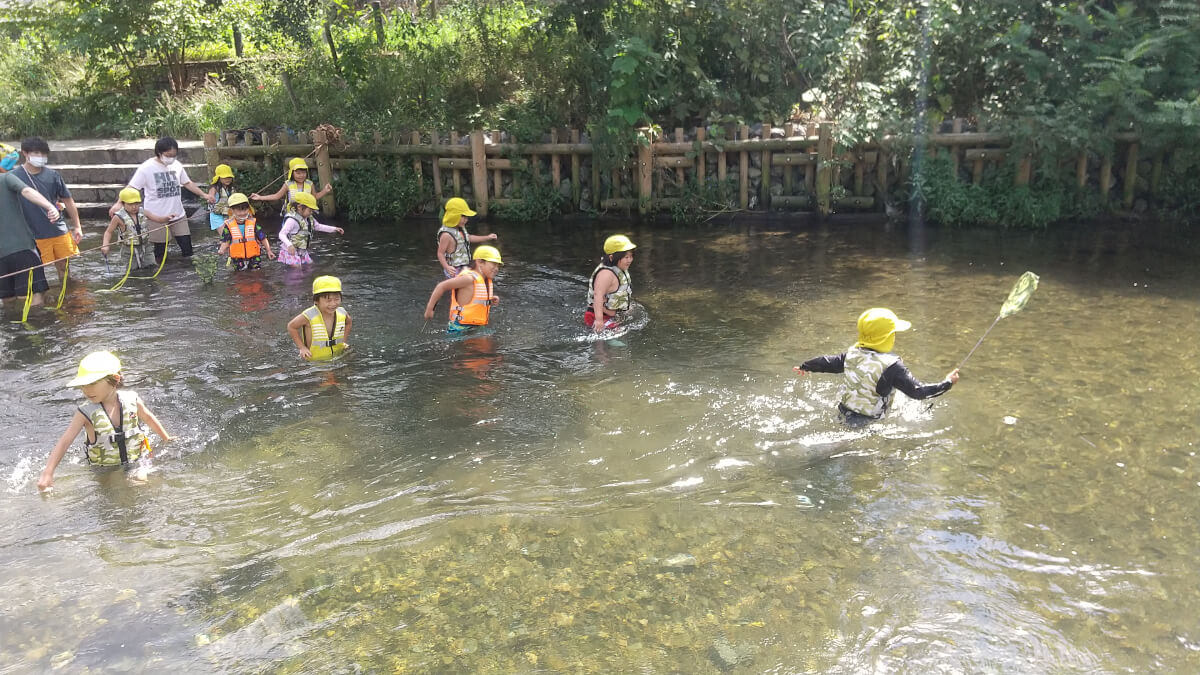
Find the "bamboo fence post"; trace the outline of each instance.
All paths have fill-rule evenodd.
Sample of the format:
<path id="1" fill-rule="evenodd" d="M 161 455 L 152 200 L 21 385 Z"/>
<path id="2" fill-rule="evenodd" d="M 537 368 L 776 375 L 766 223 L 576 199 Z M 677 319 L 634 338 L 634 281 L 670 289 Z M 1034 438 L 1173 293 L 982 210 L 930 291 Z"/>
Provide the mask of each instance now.
<path id="1" fill-rule="evenodd" d="M 594 144 L 592 146 L 593 151 L 590 161 L 591 190 L 592 204 L 594 209 L 598 211 L 601 205 L 600 176 L 600 172 Z"/>
<path id="2" fill-rule="evenodd" d="M 329 155 L 327 134 L 322 130 L 316 130 L 313 135 L 316 148 L 316 167 L 320 182 L 315 185 L 331 184 L 333 178 Z M 331 217 L 336 216 L 336 206 L 332 194 L 328 194 L 321 199 L 321 211 L 323 215 Z"/>
<path id="3" fill-rule="evenodd" d="M 783 180 L 784 186 L 783 193 L 786 197 L 794 194 L 794 168 L 790 163 L 783 168 Z M 790 122 L 785 125 L 784 130 L 785 138 L 789 139 L 793 137 L 795 132 L 795 124 Z"/>
<path id="4" fill-rule="evenodd" d="M 438 130 L 435 128 L 430 131 L 431 142 L 434 152 L 431 158 L 431 170 L 433 178 L 433 185 L 435 201 L 440 208 L 443 200 L 443 191 L 441 171 L 439 164 L 439 157 L 437 156 L 436 149 L 439 144 Z"/>
<path id="5" fill-rule="evenodd" d="M 854 178 L 854 196 L 862 196 L 864 189 L 865 156 L 860 149 L 855 155 Z"/>
<path id="6" fill-rule="evenodd" d="M 727 201 L 728 197 L 727 192 L 727 153 L 723 150 L 719 150 L 717 158 L 717 168 L 718 188 L 720 197 L 723 203 Z M 728 138 L 727 130 L 723 137 Z"/>
<path id="7" fill-rule="evenodd" d="M 215 175 L 216 166 L 220 163 L 219 152 L 217 148 L 218 140 L 218 135 L 214 132 L 207 132 L 203 134 L 204 152 L 209 176 Z"/>
<path id="8" fill-rule="evenodd" d="M 832 122 L 821 122 L 819 126 L 818 144 L 817 148 L 818 160 L 816 175 L 816 191 L 818 212 L 823 216 L 827 216 L 831 211 L 831 181 L 832 175 L 833 149 Z"/>
<path id="9" fill-rule="evenodd" d="M 1112 157 L 1110 153 L 1106 153 L 1102 158 L 1100 170 L 1100 189 L 1102 202 L 1107 203 L 1109 198 L 1109 194 L 1111 186 L 1112 174 Z"/>
<path id="10" fill-rule="evenodd" d="M 676 167 L 676 174 L 677 184 L 682 191 L 685 179 L 684 167 Z M 676 143 L 683 143 L 685 138 L 684 129 L 681 127 L 676 127 L 674 131 L 674 139 Z"/>
<path id="11" fill-rule="evenodd" d="M 472 185 L 475 203 L 474 208 L 481 217 L 486 217 L 488 213 L 488 175 L 486 165 L 486 152 L 484 138 L 484 132 L 480 130 L 473 130 L 470 134 L 470 140 L 472 159 Z"/>
<path id="12" fill-rule="evenodd" d="M 382 48 L 385 44 L 385 36 L 382 10 L 380 0 L 372 0 L 371 5 L 374 27 L 378 44 Z"/>
<path id="13" fill-rule="evenodd" d="M 498 198 L 503 198 L 503 187 L 501 170 L 498 168 L 492 170 L 493 194 Z M 493 145 L 498 145 L 501 141 L 501 133 L 497 130 L 492 130 L 489 134 Z"/>
<path id="14" fill-rule="evenodd" d="M 637 149 L 639 185 L 638 194 L 638 214 L 645 215 L 649 213 L 652 197 L 653 151 L 649 129 L 640 129 L 639 133 L 645 138 L 645 142 L 639 142 Z"/>
<path id="15" fill-rule="evenodd" d="M 804 166 L 804 180 L 806 193 L 811 197 L 815 192 L 815 168 L 814 163 L 810 162 Z M 805 131 L 807 140 L 818 136 L 819 132 L 819 128 L 816 123 L 809 123 Z"/>
<path id="16" fill-rule="evenodd" d="M 1032 172 L 1032 155 L 1028 153 L 1020 159 L 1014 179 L 1014 184 L 1019 187 L 1024 186 L 1028 186 L 1031 180 Z"/>
<path id="17" fill-rule="evenodd" d="M 419 191 L 419 195 L 423 197 L 425 193 L 424 190 L 422 165 L 421 160 L 421 154 L 413 154 L 413 169 Z M 420 131 L 411 131 L 410 141 L 413 146 L 420 146 Z"/>
<path id="18" fill-rule="evenodd" d="M 1123 191 L 1123 206 L 1126 208 L 1132 208 L 1134 201 L 1139 150 L 1139 144 L 1136 140 L 1129 144 L 1127 149 Z"/>
<path id="19" fill-rule="evenodd" d="M 460 169 L 454 168 L 452 171 L 453 193 L 455 197 L 462 197 L 462 175 Z M 458 139 L 457 130 L 451 129 L 448 141 L 449 145 L 453 146 L 458 145 Z"/>
<path id="20" fill-rule="evenodd" d="M 555 189 L 559 188 L 561 181 L 561 162 L 559 154 L 556 152 L 551 154 L 551 176 L 552 184 Z M 550 142 L 553 146 L 558 144 L 558 129 L 553 127 L 550 130 Z"/>
<path id="21" fill-rule="evenodd" d="M 579 210 L 579 204 L 581 200 L 581 159 L 578 152 L 571 153 L 571 170 L 572 200 L 571 211 Z M 570 144 L 578 146 L 580 142 L 580 131 L 576 129 L 572 129 L 569 133 Z"/>
<path id="22" fill-rule="evenodd" d="M 1080 189 L 1086 187 L 1088 162 L 1088 153 L 1086 147 L 1080 151 L 1077 158 L 1076 165 L 1076 178 L 1077 188 Z"/>
<path id="23" fill-rule="evenodd" d="M 1162 152 L 1158 152 L 1154 157 L 1149 187 L 1151 197 L 1157 197 L 1164 163 L 1164 156 Z"/>
<path id="24" fill-rule="evenodd" d="M 749 166 L 748 153 L 745 149 L 739 152 L 739 200 L 740 208 L 744 210 L 748 209 L 749 201 L 748 188 L 749 190 L 748 170 Z M 746 125 L 740 125 L 738 133 L 739 140 L 748 140 L 749 136 L 749 127 Z"/>
<path id="25" fill-rule="evenodd" d="M 952 175 L 957 181 L 960 165 L 960 151 L 958 146 L 951 146 L 950 152 L 952 168 Z M 957 134 L 962 132 L 963 126 L 963 118 L 955 118 L 952 123 L 952 132 Z"/>
<path id="26" fill-rule="evenodd" d="M 760 181 L 760 205 L 763 210 L 769 210 L 771 197 L 770 189 L 771 177 L 771 151 L 764 149 L 761 153 L 760 162 L 761 166 Z M 764 121 L 760 123 L 762 128 L 761 137 L 764 141 L 770 140 L 771 132 L 771 125 Z"/>
<path id="27" fill-rule="evenodd" d="M 705 182 L 706 168 L 706 153 L 704 149 L 704 143 L 706 139 L 706 134 L 704 126 L 699 126 L 695 128 L 695 137 L 699 148 L 697 154 L 695 161 L 695 177 L 698 188 L 702 188 Z"/>

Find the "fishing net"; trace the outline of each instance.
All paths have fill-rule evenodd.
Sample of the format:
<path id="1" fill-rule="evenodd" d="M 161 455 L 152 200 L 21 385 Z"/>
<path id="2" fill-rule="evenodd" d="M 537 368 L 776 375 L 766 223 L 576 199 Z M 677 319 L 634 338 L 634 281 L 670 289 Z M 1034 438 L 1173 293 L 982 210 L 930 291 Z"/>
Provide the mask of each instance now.
<path id="1" fill-rule="evenodd" d="M 1020 311 L 1027 303 L 1038 286 L 1039 276 L 1027 270 L 1018 280 L 1010 292 L 1000 311 L 999 318 L 1005 318 Z"/>

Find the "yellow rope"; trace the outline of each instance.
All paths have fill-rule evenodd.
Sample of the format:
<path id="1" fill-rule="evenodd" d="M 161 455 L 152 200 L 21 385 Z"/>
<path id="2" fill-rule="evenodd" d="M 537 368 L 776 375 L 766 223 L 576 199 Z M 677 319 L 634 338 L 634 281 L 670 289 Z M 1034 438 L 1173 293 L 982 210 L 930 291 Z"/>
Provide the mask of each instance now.
<path id="1" fill-rule="evenodd" d="M 67 288 L 69 272 L 69 258 L 67 258 L 61 280 L 61 285 L 62 285 L 55 309 L 61 309 L 64 301 Z"/>
<path id="2" fill-rule="evenodd" d="M 27 287 L 27 291 L 21 319 L 20 321 L 14 321 L 11 323 L 18 323 L 23 324 L 27 322 L 28 316 L 32 305 L 33 291 L 33 276 L 35 267 L 28 270 Z"/>
<path id="3" fill-rule="evenodd" d="M 130 253 L 126 271 L 123 277 L 118 283 L 108 290 L 113 291 L 120 289 L 128 279 L 132 268 L 132 264 L 135 254 L 134 249 L 134 245 L 131 241 L 130 246 Z"/>

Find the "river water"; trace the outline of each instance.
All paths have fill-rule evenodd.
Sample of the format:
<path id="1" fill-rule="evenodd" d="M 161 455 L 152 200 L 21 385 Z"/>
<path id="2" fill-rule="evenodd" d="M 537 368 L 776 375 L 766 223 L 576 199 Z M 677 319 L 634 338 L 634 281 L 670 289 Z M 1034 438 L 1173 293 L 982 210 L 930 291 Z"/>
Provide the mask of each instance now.
<path id="1" fill-rule="evenodd" d="M 490 332 L 464 341 L 442 335 L 445 300 L 428 329 L 420 314 L 439 273 L 432 259 L 432 224 L 348 228 L 347 237 L 318 241 L 316 272 L 340 275 L 354 324 L 351 356 L 330 365 L 299 362 L 283 325 L 307 305 L 312 273 L 272 268 L 203 286 L 189 267 L 170 260 L 159 281 L 133 281 L 116 293 L 96 257 L 72 266 L 90 282 L 70 295 L 65 309 L 0 331 L 0 356 L 9 443 L 0 458 L 0 672 L 362 672 L 547 673 L 1197 672 L 1200 668 L 1197 418 L 1199 245 L 1191 231 L 1124 223 L 1036 232 L 892 230 L 873 224 L 636 229 L 621 226 L 500 229 L 504 265 Z M 856 314 L 871 306 L 889 306 L 915 325 L 896 345 L 917 377 L 935 381 L 962 358 L 993 319 L 1013 282 L 1026 268 L 1041 274 L 1041 286 L 1024 312 L 1001 321 L 948 395 L 932 404 L 902 400 L 885 420 L 865 429 L 845 429 L 833 412 L 839 384 L 836 376 L 793 377 L 791 366 L 851 344 Z M 37 495 L 36 477 L 81 396 L 65 386 L 82 354 L 106 347 L 123 357 L 129 382 L 179 440 L 158 451 L 147 483 L 83 465 L 76 450 L 60 465 L 52 493 Z M 586 342 L 579 322 L 586 281 L 605 235 L 625 230 L 639 245 L 631 272 L 648 321 L 615 341 Z"/>

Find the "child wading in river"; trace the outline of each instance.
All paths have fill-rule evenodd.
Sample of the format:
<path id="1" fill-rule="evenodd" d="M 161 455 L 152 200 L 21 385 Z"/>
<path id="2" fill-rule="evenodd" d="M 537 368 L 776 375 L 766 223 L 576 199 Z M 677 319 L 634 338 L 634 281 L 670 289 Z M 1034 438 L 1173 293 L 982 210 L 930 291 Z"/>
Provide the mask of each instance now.
<path id="1" fill-rule="evenodd" d="M 437 232 L 437 259 L 443 270 L 444 276 L 448 279 L 452 279 L 471 264 L 472 257 L 470 244 L 496 240 L 498 235 L 470 235 L 466 228 L 469 217 L 475 216 L 476 212 L 471 210 L 464 199 L 455 197 L 445 203 L 442 225 Z"/>
<path id="2" fill-rule="evenodd" d="M 229 199 L 229 209 L 232 215 L 225 223 L 221 231 L 222 243 L 219 250 L 219 256 L 228 253 L 230 261 L 235 264 L 237 270 L 256 269 L 261 268 L 261 252 L 264 247 L 268 257 L 274 261 L 275 256 L 263 230 L 257 226 L 256 219 L 251 216 L 251 210 L 247 197 L 241 193 L 234 193 Z"/>
<path id="3" fill-rule="evenodd" d="M 460 334 L 488 323 L 491 308 L 498 300 L 493 291 L 493 280 L 502 263 L 500 253 L 495 247 L 484 245 L 477 248 L 473 253 L 474 266 L 463 269 L 456 277 L 440 282 L 432 292 L 424 314 L 426 320 L 432 319 L 437 302 L 446 291 L 450 291 L 451 295 L 447 331 L 452 334 Z"/>
<path id="4" fill-rule="evenodd" d="M 292 319 L 287 325 L 287 329 L 301 356 L 304 360 L 325 361 L 340 355 L 348 348 L 347 342 L 352 323 L 349 314 L 341 307 L 342 287 L 340 280 L 332 276 L 321 276 L 314 280 L 312 288 L 314 305 Z"/>
<path id="5" fill-rule="evenodd" d="M 80 362 L 76 377 L 66 384 L 71 387 L 80 387 L 88 402 L 77 409 L 67 429 L 56 444 L 38 481 L 38 488 L 43 490 L 52 487 L 54 472 L 70 446 L 81 430 L 86 431 L 85 444 L 86 457 L 91 464 L 103 466 L 129 465 L 149 456 L 151 451 L 147 425 L 164 441 L 172 440 L 162 425 L 136 393 L 121 389 L 121 364 L 118 358 L 110 352 L 93 352 Z"/>
<path id="6" fill-rule="evenodd" d="M 109 254 L 113 234 L 117 233 L 117 246 L 130 246 L 132 259 L 131 266 L 139 269 L 143 267 L 145 254 L 144 245 L 148 238 L 148 231 L 154 227 L 164 227 L 175 219 L 178 214 L 169 214 L 165 216 L 156 216 L 140 209 L 142 200 L 139 190 L 129 187 L 121 189 L 119 195 L 121 207 L 112 218 L 103 235 L 101 251 L 106 258 Z M 147 220 L 158 225 L 147 225 L 143 223 L 143 217 Z"/>
<path id="7" fill-rule="evenodd" d="M 234 183 L 234 174 L 231 167 L 225 164 L 220 164 L 215 169 L 213 178 L 210 185 L 209 192 L 210 198 L 216 200 L 210 207 L 210 230 L 219 230 L 228 218 L 229 214 L 229 208 L 228 201 L 231 196 L 238 191 Z"/>
<path id="8" fill-rule="evenodd" d="M 250 199 L 258 201 L 272 201 L 286 197 L 280 214 L 285 216 L 296 211 L 295 206 L 297 202 L 296 196 L 305 193 L 310 194 L 315 202 L 331 192 L 332 188 L 328 183 L 317 193 L 314 182 L 308 179 L 308 167 L 305 159 L 297 157 L 292 159 L 289 163 L 288 179 L 280 189 L 275 193 L 268 195 L 251 194 Z"/>
<path id="9" fill-rule="evenodd" d="M 334 232 L 340 235 L 345 233 L 342 228 L 325 225 L 318 222 L 315 217 L 317 206 L 316 199 L 309 193 L 298 193 L 295 197 L 294 210 L 285 216 L 279 234 L 280 252 L 278 258 L 280 262 L 292 266 L 298 266 L 312 263 L 309 247 L 314 231 L 325 232 Z"/>
<path id="10" fill-rule="evenodd" d="M 793 369 L 800 375 L 816 372 L 844 374 L 843 387 L 838 409 L 847 422 L 864 423 L 881 418 L 887 411 L 897 388 L 912 399 L 923 399 L 941 396 L 959 380 L 959 369 L 952 370 L 943 381 L 933 384 L 924 384 L 915 379 L 898 356 L 892 353 L 896 332 L 907 331 L 911 326 L 910 322 L 900 319 L 890 309 L 874 308 L 862 313 L 857 322 L 858 341 L 841 354 L 817 357 L 809 360 Z"/>

